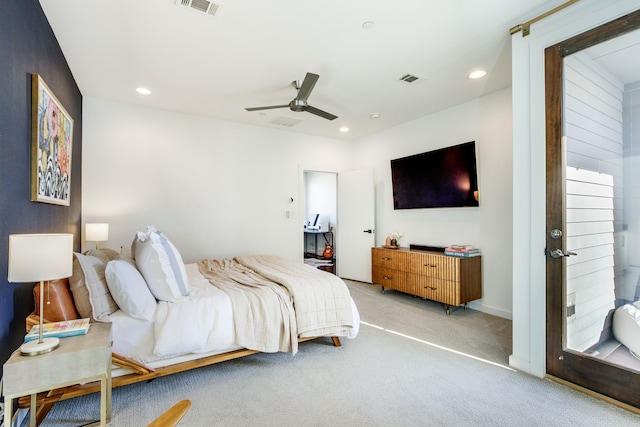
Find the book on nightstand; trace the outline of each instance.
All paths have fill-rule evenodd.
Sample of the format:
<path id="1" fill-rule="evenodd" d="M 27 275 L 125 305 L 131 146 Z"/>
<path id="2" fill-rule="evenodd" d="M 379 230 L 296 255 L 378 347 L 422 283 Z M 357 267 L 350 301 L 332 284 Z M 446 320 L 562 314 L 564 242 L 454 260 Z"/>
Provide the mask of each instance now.
<path id="1" fill-rule="evenodd" d="M 77 319 L 43 324 L 43 338 L 52 337 L 62 338 L 80 335 L 84 335 L 87 333 L 90 326 L 90 318 L 83 318 L 81 319 Z M 24 338 L 24 343 L 39 339 L 39 325 L 34 325 Z"/>

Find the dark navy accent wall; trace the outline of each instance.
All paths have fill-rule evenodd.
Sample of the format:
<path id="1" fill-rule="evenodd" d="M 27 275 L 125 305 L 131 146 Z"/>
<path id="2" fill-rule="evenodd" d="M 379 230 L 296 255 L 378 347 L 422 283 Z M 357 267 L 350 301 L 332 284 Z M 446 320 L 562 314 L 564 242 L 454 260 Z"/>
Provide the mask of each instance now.
<path id="1" fill-rule="evenodd" d="M 24 319 L 34 308 L 31 284 L 8 284 L 7 279 L 8 251 L 8 235 L 15 233 L 40 233 L 57 232 L 74 233 L 74 246 L 77 251 L 80 247 L 81 200 L 82 112 L 82 97 L 51 28 L 37 0 L 0 0 L 0 375 L 2 375 L 1 366 L 21 343 L 25 334 Z M 70 206 L 61 206 L 30 201 L 31 111 L 31 73 L 40 74 L 49 87 L 74 120 Z"/>

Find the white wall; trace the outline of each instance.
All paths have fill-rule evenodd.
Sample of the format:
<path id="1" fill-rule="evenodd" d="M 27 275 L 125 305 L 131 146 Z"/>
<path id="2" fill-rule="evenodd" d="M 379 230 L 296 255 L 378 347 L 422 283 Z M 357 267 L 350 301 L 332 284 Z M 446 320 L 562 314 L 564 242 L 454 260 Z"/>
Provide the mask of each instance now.
<path id="1" fill-rule="evenodd" d="M 207 258 L 220 258 L 251 253 L 271 253 L 295 260 L 302 259 L 302 219 L 300 169 L 339 171 L 348 169 L 352 162 L 351 144 L 340 140 L 308 136 L 275 129 L 262 128 L 118 103 L 85 97 L 83 104 L 83 222 L 106 222 L 110 224 L 109 241 L 102 246 L 114 248 L 130 244 L 136 231 L 144 229 L 149 223 L 164 232 L 177 246 L 186 262 L 195 262 Z M 287 209 L 296 212 L 295 218 L 286 218 Z"/>
<path id="2" fill-rule="evenodd" d="M 470 304 L 473 308 L 507 318 L 511 317 L 512 292 L 511 273 L 512 239 L 512 188 L 511 184 L 512 164 L 511 90 L 507 89 L 358 140 L 354 146 L 354 168 L 373 168 L 376 185 L 376 244 L 381 245 L 388 234 L 395 231 L 406 235 L 400 240 L 401 245 L 418 244 L 442 246 L 459 243 L 472 244 L 480 248 L 483 255 L 483 299 Z M 480 206 L 476 208 L 461 208 L 393 210 L 390 161 L 392 159 L 467 142 L 476 140 Z"/>
<path id="3" fill-rule="evenodd" d="M 546 308 L 545 289 L 545 122 L 544 91 L 544 49 L 547 47 L 637 9 L 638 0 L 625 0 L 602 2 L 598 0 L 583 0 L 532 26 L 530 35 L 524 38 L 521 32 L 512 36 L 513 122 L 513 169 L 513 241 L 518 250 L 514 251 L 513 266 L 513 353 L 509 359 L 512 367 L 543 377 L 546 371 L 545 360 L 546 341 L 545 336 Z"/>

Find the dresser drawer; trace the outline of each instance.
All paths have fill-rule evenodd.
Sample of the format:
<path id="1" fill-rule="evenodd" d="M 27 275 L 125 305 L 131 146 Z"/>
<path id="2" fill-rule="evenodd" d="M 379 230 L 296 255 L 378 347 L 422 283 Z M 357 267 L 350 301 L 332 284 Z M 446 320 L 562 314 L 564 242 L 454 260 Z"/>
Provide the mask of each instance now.
<path id="1" fill-rule="evenodd" d="M 418 287 L 420 288 L 415 291 L 420 292 L 418 296 L 446 304 L 455 306 L 460 305 L 459 290 L 459 283 L 431 277 L 419 276 Z"/>
<path id="2" fill-rule="evenodd" d="M 372 266 L 378 266 L 402 270 L 401 266 L 404 262 L 402 261 L 407 258 L 406 253 L 400 252 L 396 250 L 391 250 L 376 248 L 372 248 Z"/>
<path id="3" fill-rule="evenodd" d="M 388 268 L 375 266 L 372 270 L 372 279 L 373 283 L 389 288 L 404 292 L 406 292 L 406 273 L 396 270 Z"/>
<path id="4" fill-rule="evenodd" d="M 422 253 L 409 253 L 409 262 L 407 263 L 406 270 L 411 273 L 419 274 L 442 279 L 455 281 L 459 281 L 459 259 L 453 257 L 433 255 Z"/>

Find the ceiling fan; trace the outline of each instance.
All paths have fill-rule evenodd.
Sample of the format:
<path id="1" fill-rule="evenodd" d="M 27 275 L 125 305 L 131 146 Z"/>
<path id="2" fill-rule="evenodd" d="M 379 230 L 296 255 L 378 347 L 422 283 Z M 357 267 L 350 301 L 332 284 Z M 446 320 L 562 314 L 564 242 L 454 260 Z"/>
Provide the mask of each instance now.
<path id="1" fill-rule="evenodd" d="M 248 111 L 256 111 L 270 109 L 284 108 L 288 107 L 293 111 L 298 112 L 305 111 L 332 121 L 337 118 L 337 116 L 308 105 L 307 100 L 319 77 L 319 75 L 311 73 L 307 73 L 302 83 L 298 80 L 292 82 L 292 86 L 296 88 L 297 92 L 297 96 L 288 104 L 271 106 L 244 108 Z"/>

